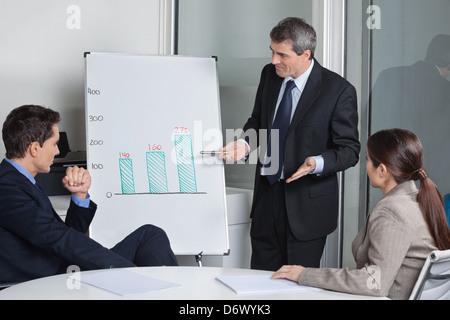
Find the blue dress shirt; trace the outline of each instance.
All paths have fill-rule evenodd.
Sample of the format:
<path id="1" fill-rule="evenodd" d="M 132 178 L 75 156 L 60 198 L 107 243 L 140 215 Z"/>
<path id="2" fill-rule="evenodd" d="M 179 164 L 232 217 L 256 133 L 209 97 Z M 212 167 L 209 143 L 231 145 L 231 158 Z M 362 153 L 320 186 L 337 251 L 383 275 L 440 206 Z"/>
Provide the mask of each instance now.
<path id="1" fill-rule="evenodd" d="M 34 177 L 23 167 L 15 162 L 8 159 L 4 159 L 12 165 L 21 173 L 26 177 L 35 185 L 36 185 L 36 181 Z M 72 199 L 75 204 L 79 206 L 85 208 L 89 208 L 90 198 L 89 194 L 88 193 L 86 199 L 81 199 L 77 197 L 72 194 Z"/>

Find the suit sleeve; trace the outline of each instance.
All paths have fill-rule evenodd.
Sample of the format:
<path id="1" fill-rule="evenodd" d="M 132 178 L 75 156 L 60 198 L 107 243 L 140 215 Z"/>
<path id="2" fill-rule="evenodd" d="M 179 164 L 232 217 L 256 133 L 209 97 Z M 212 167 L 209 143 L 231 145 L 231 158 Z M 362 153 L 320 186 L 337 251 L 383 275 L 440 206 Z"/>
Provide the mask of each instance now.
<path id="1" fill-rule="evenodd" d="M 263 92 L 268 85 L 268 74 L 270 71 L 270 65 L 266 65 L 262 70 L 253 109 L 250 117 L 247 121 L 243 127 L 244 134 L 240 137 L 245 140 L 249 144 L 252 151 L 258 149 L 260 142 L 260 129 L 266 128 L 262 122 L 263 117 Z"/>
<path id="2" fill-rule="evenodd" d="M 360 144 L 359 140 L 358 125 L 357 97 L 355 88 L 349 84 L 342 90 L 339 96 L 330 123 L 331 141 L 332 147 L 324 152 L 322 155 L 324 159 L 324 165 L 323 174 L 325 175 L 345 170 L 350 167 L 354 166 L 359 160 Z"/>
<path id="3" fill-rule="evenodd" d="M 89 207 L 85 208 L 78 206 L 71 200 L 69 208 L 66 215 L 65 222 L 66 225 L 82 233 L 87 233 L 90 225 L 94 217 L 97 207 L 97 205 L 90 199 Z"/>

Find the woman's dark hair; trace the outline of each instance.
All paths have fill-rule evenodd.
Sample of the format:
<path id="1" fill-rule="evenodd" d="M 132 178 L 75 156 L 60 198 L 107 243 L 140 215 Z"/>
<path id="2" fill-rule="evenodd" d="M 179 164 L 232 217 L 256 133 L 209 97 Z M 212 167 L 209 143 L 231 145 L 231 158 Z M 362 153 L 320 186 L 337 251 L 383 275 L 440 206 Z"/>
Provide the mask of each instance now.
<path id="1" fill-rule="evenodd" d="M 58 124 L 60 120 L 60 115 L 59 113 L 48 108 L 36 105 L 23 105 L 12 110 L 7 117 L 3 125 L 2 136 L 6 150 L 6 158 L 11 159 L 24 157 L 27 150 L 31 143 L 36 142 L 43 146 L 44 142 L 53 136 L 53 125 Z"/>
<path id="2" fill-rule="evenodd" d="M 419 205 L 430 232 L 439 250 L 443 250 L 450 249 L 450 230 L 447 221 L 443 201 L 443 197 L 423 167 L 424 159 L 422 144 L 415 134 L 407 130 L 401 129 L 386 129 L 378 132 L 369 137 L 367 144 L 367 153 L 376 169 L 382 163 L 385 165 L 397 183 L 402 183 L 409 180 L 420 181 L 419 192 L 417 198 Z"/>

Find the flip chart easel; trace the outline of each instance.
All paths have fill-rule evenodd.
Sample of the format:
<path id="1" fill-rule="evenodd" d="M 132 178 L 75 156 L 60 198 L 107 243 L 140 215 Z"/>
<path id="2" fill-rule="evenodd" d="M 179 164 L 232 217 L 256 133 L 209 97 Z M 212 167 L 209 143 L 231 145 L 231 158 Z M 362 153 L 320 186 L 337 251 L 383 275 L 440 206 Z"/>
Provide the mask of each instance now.
<path id="1" fill-rule="evenodd" d="M 213 155 L 205 156 L 200 151 L 207 150 L 217 150 L 223 146 L 221 124 L 216 59 L 212 57 L 141 55 L 114 53 L 85 53 L 86 79 L 85 85 L 86 95 L 87 165 L 92 175 L 91 199 L 99 206 L 91 228 L 91 237 L 107 247 L 112 247 L 132 231 L 144 224 L 154 224 L 164 229 L 170 239 L 172 248 L 177 255 L 194 255 L 201 266 L 201 255 L 227 255 L 229 250 L 224 169 L 223 162 Z"/>

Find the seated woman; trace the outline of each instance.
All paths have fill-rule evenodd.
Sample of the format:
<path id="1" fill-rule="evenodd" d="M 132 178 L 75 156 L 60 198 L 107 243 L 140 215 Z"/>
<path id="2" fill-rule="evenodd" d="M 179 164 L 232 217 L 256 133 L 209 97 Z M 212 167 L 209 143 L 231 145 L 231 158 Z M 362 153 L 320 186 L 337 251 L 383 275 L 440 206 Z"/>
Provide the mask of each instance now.
<path id="1" fill-rule="evenodd" d="M 381 189 L 383 197 L 375 206 L 368 217 L 366 225 L 362 228 L 352 243 L 352 250 L 358 269 L 340 268 L 305 268 L 301 266 L 284 266 L 272 275 L 274 279 L 283 278 L 298 282 L 299 284 L 354 294 L 376 296 L 386 296 L 392 299 L 408 299 L 411 293 L 425 260 L 432 250 L 450 250 L 450 230 L 447 223 L 443 205 L 443 198 L 423 167 L 423 150 L 419 139 L 410 131 L 399 129 L 391 129 L 378 132 L 369 137 L 367 144 L 367 172 L 372 186 Z M 420 180 L 420 189 L 416 187 L 415 180 Z"/>

